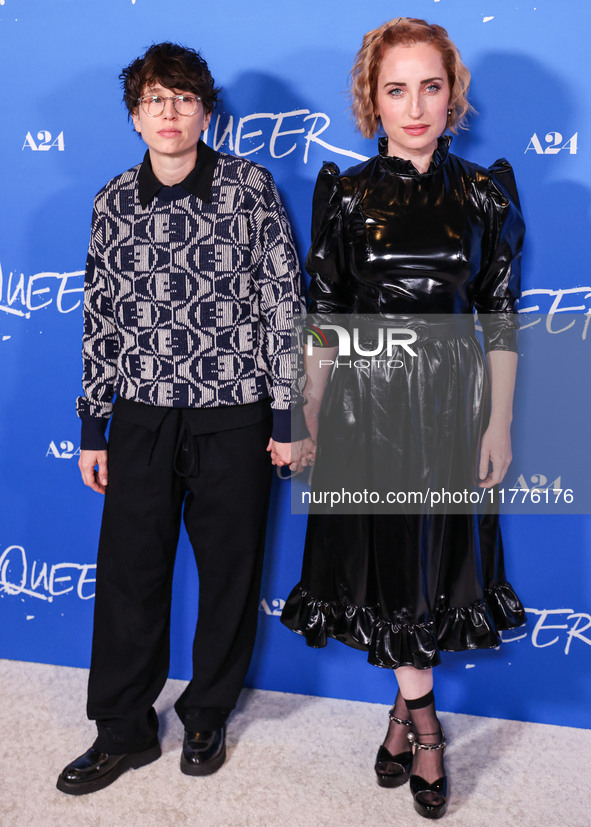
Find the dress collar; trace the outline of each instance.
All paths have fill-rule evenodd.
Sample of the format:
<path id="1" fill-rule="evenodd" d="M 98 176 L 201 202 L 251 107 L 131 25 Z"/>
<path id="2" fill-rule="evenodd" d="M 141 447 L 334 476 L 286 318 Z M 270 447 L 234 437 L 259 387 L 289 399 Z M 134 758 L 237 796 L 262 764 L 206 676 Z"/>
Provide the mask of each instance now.
<path id="1" fill-rule="evenodd" d="M 145 208 L 162 189 L 166 193 L 170 193 L 180 187 L 184 191 L 197 197 L 202 201 L 209 202 L 213 177 L 219 154 L 201 140 L 197 144 L 197 159 L 194 167 L 183 181 L 173 187 L 167 187 L 158 180 L 153 171 L 148 150 L 145 155 L 138 174 L 138 196 L 142 207 Z"/>
<path id="2" fill-rule="evenodd" d="M 388 148 L 388 137 L 380 137 L 378 144 L 380 161 L 390 170 L 398 173 L 415 177 L 420 177 L 422 174 L 414 166 L 411 161 L 387 154 Z M 424 175 L 428 175 L 432 173 L 444 163 L 447 157 L 452 136 L 448 135 L 443 135 L 438 138 L 438 144 L 433 154 L 430 165 L 427 171 Z"/>

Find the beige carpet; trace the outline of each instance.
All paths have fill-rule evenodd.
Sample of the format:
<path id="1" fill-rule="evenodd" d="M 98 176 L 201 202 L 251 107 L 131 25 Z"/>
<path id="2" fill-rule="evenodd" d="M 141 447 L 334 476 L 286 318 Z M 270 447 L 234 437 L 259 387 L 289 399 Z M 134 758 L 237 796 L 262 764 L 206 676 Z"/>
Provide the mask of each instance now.
<path id="1" fill-rule="evenodd" d="M 39 825 L 43 827 L 118 827 L 191 825 L 213 827 L 369 827 L 419 825 L 429 823 L 414 812 L 408 786 L 393 790 L 379 788 L 373 775 L 373 760 L 387 723 L 387 706 L 254 690 L 245 691 L 228 727 L 228 760 L 217 774 L 202 779 L 181 775 L 178 761 L 183 730 L 171 707 L 183 684 L 170 680 L 157 704 L 161 722 L 163 755 L 157 762 L 136 771 L 129 771 L 107 789 L 82 797 L 69 797 L 55 790 L 56 777 L 65 764 L 89 747 L 95 735 L 84 714 L 86 670 L 10 661 L 0 661 L 0 824 L 4 827 Z M 450 746 L 446 754 L 452 801 L 443 825 L 472 827 L 587 827 L 591 824 L 591 731 L 443 713 L 442 718 Z"/>

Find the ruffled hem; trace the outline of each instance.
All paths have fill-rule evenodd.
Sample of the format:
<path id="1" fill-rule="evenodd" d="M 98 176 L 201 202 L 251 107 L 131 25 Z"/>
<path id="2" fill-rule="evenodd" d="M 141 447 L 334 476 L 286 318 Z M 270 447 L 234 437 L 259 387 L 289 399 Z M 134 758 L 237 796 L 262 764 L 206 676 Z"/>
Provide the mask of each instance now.
<path id="1" fill-rule="evenodd" d="M 281 619 L 288 628 L 305 637 L 308 645 L 315 648 L 324 648 L 329 637 L 340 641 L 351 647 L 367 651 L 369 663 L 384 668 L 397 668 L 402 665 L 423 669 L 432 668 L 440 663 L 439 651 L 457 651 L 496 648 L 501 644 L 500 631 L 517 628 L 525 622 L 525 613 L 522 605 L 510 584 L 506 582 L 486 590 L 484 599 L 466 607 L 438 609 L 428 621 L 414 624 L 405 618 L 392 622 L 380 619 L 377 607 L 360 607 L 349 604 L 339 604 L 315 599 L 299 585 L 295 587 L 286 601 Z"/>

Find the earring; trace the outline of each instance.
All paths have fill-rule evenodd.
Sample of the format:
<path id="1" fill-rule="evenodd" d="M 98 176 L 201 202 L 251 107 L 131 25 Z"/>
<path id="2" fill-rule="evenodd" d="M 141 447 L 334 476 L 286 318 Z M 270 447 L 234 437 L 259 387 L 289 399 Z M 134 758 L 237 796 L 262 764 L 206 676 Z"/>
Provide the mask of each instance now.
<path id="1" fill-rule="evenodd" d="M 452 108 L 448 108 L 447 112 L 448 116 L 451 116 L 453 114 L 453 110 Z"/>

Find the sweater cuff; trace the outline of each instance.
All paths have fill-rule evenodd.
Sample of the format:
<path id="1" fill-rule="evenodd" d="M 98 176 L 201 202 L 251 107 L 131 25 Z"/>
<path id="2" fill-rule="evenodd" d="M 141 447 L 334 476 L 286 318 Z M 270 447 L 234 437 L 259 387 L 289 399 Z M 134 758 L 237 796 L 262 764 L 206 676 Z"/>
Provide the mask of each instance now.
<path id="1" fill-rule="evenodd" d="M 107 441 L 105 436 L 105 432 L 109 421 L 107 418 L 94 417 L 86 415 L 81 415 L 81 435 L 80 450 L 97 450 L 95 451 L 107 450 Z"/>
<path id="2" fill-rule="evenodd" d="M 288 410 L 279 410 L 273 409 L 273 420 L 272 439 L 277 442 L 286 443 L 298 441 L 304 439 L 310 435 L 305 423 L 302 405 Z"/>

